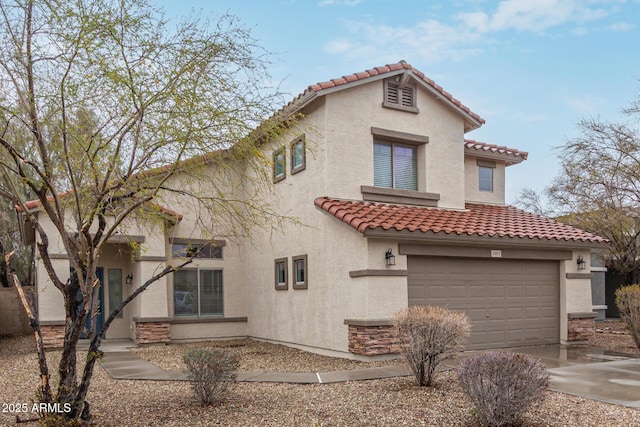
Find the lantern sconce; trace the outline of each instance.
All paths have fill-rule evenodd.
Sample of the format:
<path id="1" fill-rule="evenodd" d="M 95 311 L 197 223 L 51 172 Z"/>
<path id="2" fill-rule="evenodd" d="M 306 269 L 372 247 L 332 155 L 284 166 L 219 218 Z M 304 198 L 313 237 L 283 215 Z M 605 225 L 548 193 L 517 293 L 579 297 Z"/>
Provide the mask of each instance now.
<path id="1" fill-rule="evenodd" d="M 386 265 L 389 266 L 394 266 L 395 264 L 395 256 L 392 252 L 392 249 L 390 248 L 386 251 L 385 255 Z"/>
<path id="2" fill-rule="evenodd" d="M 128 274 L 126 277 L 126 284 L 128 285 L 132 284 L 133 280 L 133 278 L 132 274 Z"/>
<path id="3" fill-rule="evenodd" d="M 586 262 L 582 256 L 578 256 L 577 260 L 578 270 L 582 270 L 586 269 Z"/>

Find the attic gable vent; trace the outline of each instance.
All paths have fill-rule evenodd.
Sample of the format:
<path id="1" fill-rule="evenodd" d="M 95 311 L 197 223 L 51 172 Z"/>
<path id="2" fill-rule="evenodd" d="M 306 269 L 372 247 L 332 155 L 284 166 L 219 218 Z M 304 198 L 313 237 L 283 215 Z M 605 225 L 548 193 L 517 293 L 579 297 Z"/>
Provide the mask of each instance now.
<path id="1" fill-rule="evenodd" d="M 416 106 L 416 93 L 417 89 L 414 85 L 406 84 L 405 79 L 398 79 L 397 75 L 396 77 L 384 80 L 384 94 L 383 107 L 398 109 L 415 113 L 420 112 Z"/>

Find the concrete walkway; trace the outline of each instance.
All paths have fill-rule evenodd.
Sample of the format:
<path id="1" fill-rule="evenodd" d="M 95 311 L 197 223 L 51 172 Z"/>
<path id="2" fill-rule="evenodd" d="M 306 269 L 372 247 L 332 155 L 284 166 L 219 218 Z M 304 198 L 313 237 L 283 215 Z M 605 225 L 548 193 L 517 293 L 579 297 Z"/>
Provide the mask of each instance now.
<path id="1" fill-rule="evenodd" d="M 136 346 L 131 341 L 114 341 L 105 343 L 102 348 L 104 355 L 100 362 L 102 366 L 113 379 L 157 380 L 188 380 L 183 371 L 170 371 L 159 368 L 128 349 Z M 403 365 L 390 366 L 329 372 L 305 373 L 265 372 L 238 372 L 237 381 L 250 382 L 270 382 L 308 384 L 343 382 L 347 381 L 379 379 L 410 375 L 408 369 Z"/>
<path id="2" fill-rule="evenodd" d="M 558 345 L 523 347 L 505 350 L 530 354 L 537 358 L 548 368 L 551 375 L 550 389 L 556 391 L 632 408 L 640 409 L 640 360 L 623 354 L 583 347 L 569 348 Z M 253 372 L 239 372 L 237 381 L 254 382 L 275 382 L 305 384 L 332 383 L 359 380 L 368 380 L 407 376 L 411 375 L 405 364 L 390 366 L 330 372 L 303 373 Z M 187 380 L 185 374 L 180 371 L 168 371 L 159 368 L 128 350 L 136 345 L 130 341 L 106 341 L 102 348 L 104 355 L 100 362 L 104 369 L 115 379 L 159 380 Z M 458 361 L 442 363 L 443 369 L 455 369 Z M 462 353 L 461 358 L 473 353 Z"/>

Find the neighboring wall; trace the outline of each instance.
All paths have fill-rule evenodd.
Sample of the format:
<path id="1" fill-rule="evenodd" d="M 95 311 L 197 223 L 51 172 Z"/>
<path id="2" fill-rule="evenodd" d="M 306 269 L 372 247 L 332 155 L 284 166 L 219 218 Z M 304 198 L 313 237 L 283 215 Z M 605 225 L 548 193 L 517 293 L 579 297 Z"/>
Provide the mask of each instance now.
<path id="1" fill-rule="evenodd" d="M 12 287 L 8 288 L 0 287 L 0 337 L 5 336 L 17 336 L 24 335 L 34 332 L 29 325 L 28 317 L 21 302 L 16 288 Z M 25 291 L 32 292 L 32 288 L 25 288 Z"/>

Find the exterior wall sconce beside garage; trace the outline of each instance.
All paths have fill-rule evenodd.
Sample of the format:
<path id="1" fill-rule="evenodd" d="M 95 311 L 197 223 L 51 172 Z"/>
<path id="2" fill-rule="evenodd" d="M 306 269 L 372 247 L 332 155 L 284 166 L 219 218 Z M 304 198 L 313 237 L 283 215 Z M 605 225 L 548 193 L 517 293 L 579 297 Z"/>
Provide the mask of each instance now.
<path id="1" fill-rule="evenodd" d="M 386 265 L 389 266 L 394 266 L 395 264 L 395 256 L 393 253 L 391 248 L 390 248 L 386 251 L 385 255 Z"/>
<path id="2" fill-rule="evenodd" d="M 577 260 L 578 270 L 585 270 L 586 268 L 586 262 L 583 257 L 584 256 L 578 256 Z"/>

